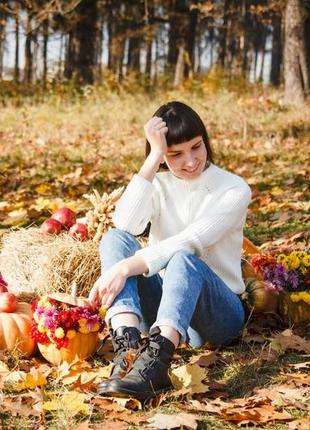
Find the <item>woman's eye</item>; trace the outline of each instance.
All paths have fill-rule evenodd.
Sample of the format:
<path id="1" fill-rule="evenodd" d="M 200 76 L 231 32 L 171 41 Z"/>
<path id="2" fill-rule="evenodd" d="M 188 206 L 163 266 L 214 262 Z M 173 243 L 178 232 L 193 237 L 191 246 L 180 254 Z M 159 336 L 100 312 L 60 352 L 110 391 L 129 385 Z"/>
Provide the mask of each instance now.
<path id="1" fill-rule="evenodd" d="M 201 144 L 201 143 L 193 147 L 194 150 L 200 148 Z"/>
<path id="2" fill-rule="evenodd" d="M 176 154 L 172 154 L 169 156 L 173 157 L 177 157 L 181 154 L 179 153 L 174 153 Z"/>

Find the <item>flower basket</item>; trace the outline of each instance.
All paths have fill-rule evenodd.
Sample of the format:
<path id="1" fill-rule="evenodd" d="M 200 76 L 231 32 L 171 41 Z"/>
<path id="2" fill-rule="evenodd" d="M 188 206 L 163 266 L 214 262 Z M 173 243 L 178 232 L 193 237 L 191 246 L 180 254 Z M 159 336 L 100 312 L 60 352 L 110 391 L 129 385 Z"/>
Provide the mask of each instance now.
<path id="1" fill-rule="evenodd" d="M 33 323 L 31 333 L 31 337 L 38 343 L 38 347 L 42 355 L 52 364 L 59 365 L 64 361 L 71 362 L 77 359 L 85 359 L 92 355 L 96 350 L 99 338 L 99 333 L 104 329 L 104 323 L 105 309 L 93 307 L 86 298 L 75 296 L 76 290 L 71 295 L 64 293 L 56 293 L 48 296 L 44 296 L 38 301 L 33 304 Z"/>
<path id="2" fill-rule="evenodd" d="M 310 292 L 303 291 L 299 292 L 291 292 L 281 293 L 279 297 L 279 312 L 282 318 L 290 324 L 305 323 L 310 323 Z"/>
<path id="3" fill-rule="evenodd" d="M 253 256 L 249 262 L 255 272 L 271 290 L 278 294 L 278 311 L 284 321 L 290 324 L 304 322 L 310 322 L 310 255 L 309 250 L 294 250 L 289 253 L 272 254 L 264 255 L 258 254 Z"/>
<path id="4" fill-rule="evenodd" d="M 65 361 L 70 363 L 76 359 L 84 360 L 88 358 L 94 354 L 97 348 L 98 342 L 98 332 L 86 334 L 81 333 L 77 333 L 75 337 L 69 340 L 68 345 L 59 349 L 57 347 L 55 343 L 44 344 L 38 343 L 39 350 L 44 358 L 52 364 L 58 365 Z"/>

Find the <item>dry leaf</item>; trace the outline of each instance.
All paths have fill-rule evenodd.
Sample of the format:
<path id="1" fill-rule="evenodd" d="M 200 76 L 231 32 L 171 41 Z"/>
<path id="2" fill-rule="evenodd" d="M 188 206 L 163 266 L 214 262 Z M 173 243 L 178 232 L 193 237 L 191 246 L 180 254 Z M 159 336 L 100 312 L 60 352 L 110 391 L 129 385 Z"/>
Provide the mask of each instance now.
<path id="1" fill-rule="evenodd" d="M 207 352 L 194 356 L 192 356 L 190 360 L 190 364 L 196 364 L 202 367 L 208 367 L 213 364 L 217 361 L 219 357 L 216 351 L 207 351 Z"/>
<path id="2" fill-rule="evenodd" d="M 124 421 L 105 420 L 103 423 L 92 425 L 92 429 L 95 430 L 126 430 L 130 427 L 129 426 L 128 424 L 123 422 Z"/>
<path id="3" fill-rule="evenodd" d="M 182 388 L 186 388 L 191 394 L 198 393 L 204 393 L 209 391 L 209 387 L 201 382 L 206 378 L 206 371 L 196 364 L 188 364 L 179 367 L 172 370 L 171 375 L 172 382 L 174 386 L 177 390 Z"/>
<path id="4" fill-rule="evenodd" d="M 170 415 L 158 413 L 146 421 L 150 423 L 147 427 L 155 428 L 161 430 L 172 429 L 179 428 L 184 426 L 187 428 L 196 430 L 197 426 L 197 419 L 200 419 L 194 415 L 181 412 L 181 413 Z"/>
<path id="5" fill-rule="evenodd" d="M 299 336 L 293 334 L 291 330 L 287 329 L 281 333 L 277 334 L 271 342 L 271 348 L 277 351 L 281 351 L 283 353 L 287 350 L 295 350 L 307 353 L 310 353 L 310 341 L 307 340 Z"/>
<path id="6" fill-rule="evenodd" d="M 24 380 L 16 385 L 15 389 L 19 391 L 25 389 L 29 388 L 32 389 L 38 386 L 46 385 L 47 384 L 47 380 L 45 376 L 39 371 L 35 368 L 32 368 L 30 372 L 26 374 Z"/>
<path id="7" fill-rule="evenodd" d="M 86 404 L 84 402 L 88 396 L 84 394 L 75 391 L 71 391 L 64 394 L 53 399 L 54 400 L 46 401 L 43 405 L 43 409 L 49 411 L 56 410 L 56 411 L 60 410 L 64 410 L 72 416 L 74 416 L 80 413 L 85 414 L 89 414 L 89 406 Z"/>
<path id="8" fill-rule="evenodd" d="M 310 430 L 310 417 L 306 418 L 295 420 L 289 423 L 288 426 L 288 430 Z"/>

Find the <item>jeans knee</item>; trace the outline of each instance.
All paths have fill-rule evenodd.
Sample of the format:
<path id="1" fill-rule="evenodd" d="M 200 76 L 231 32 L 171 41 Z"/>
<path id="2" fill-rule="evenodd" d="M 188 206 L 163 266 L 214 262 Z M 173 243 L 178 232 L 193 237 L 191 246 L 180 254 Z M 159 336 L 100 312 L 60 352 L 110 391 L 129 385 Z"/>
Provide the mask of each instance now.
<path id="1" fill-rule="evenodd" d="M 175 264 L 179 265 L 183 265 L 188 263 L 189 262 L 196 260 L 197 258 L 199 258 L 189 251 L 185 250 L 182 250 L 178 251 L 173 255 L 168 264 L 171 264 L 175 265 Z"/>
<path id="2" fill-rule="evenodd" d="M 126 239 L 133 239 L 134 237 L 129 233 L 123 230 L 116 228 L 112 228 L 103 234 L 103 235 L 100 242 L 100 248 L 105 247 L 110 244 L 115 244 L 115 242 Z"/>

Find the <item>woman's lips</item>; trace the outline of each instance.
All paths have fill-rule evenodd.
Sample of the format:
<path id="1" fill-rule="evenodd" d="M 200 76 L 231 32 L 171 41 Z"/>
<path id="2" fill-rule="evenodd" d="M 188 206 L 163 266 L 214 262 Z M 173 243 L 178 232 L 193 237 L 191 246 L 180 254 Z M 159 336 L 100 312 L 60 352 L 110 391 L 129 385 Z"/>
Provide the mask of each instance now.
<path id="1" fill-rule="evenodd" d="M 188 170 L 190 169 L 184 169 L 185 172 L 189 173 L 193 173 L 197 171 L 199 167 L 199 164 L 197 164 L 197 165 L 194 169 Z"/>

